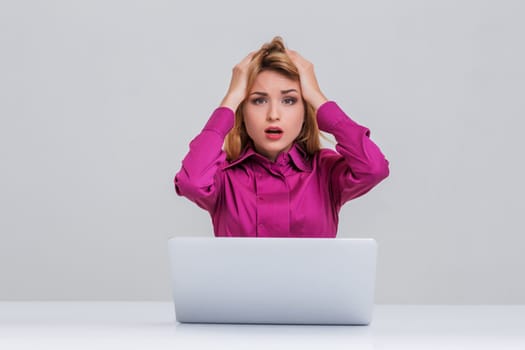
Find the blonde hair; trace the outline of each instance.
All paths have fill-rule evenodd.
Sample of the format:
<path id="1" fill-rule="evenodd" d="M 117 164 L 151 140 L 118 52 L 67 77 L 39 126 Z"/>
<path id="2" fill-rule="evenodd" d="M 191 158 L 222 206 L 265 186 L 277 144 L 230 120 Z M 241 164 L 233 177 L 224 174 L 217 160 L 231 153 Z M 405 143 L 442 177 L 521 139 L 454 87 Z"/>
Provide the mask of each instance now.
<path id="1" fill-rule="evenodd" d="M 286 53 L 284 43 L 282 38 L 277 36 L 269 43 L 264 44 L 254 55 L 249 67 L 247 85 L 247 92 L 251 89 L 258 74 L 267 70 L 276 72 L 283 75 L 292 80 L 296 81 L 300 80 L 299 72 L 297 68 Z M 316 118 L 315 109 L 303 99 L 305 113 L 303 126 L 295 142 L 298 143 L 309 156 L 313 156 L 321 147 L 320 134 Z M 243 107 L 245 102 L 244 100 L 238 107 L 235 113 L 235 120 L 233 128 L 226 136 L 224 147 L 228 160 L 233 161 L 237 159 L 243 150 L 251 140 L 246 130 L 244 123 Z"/>

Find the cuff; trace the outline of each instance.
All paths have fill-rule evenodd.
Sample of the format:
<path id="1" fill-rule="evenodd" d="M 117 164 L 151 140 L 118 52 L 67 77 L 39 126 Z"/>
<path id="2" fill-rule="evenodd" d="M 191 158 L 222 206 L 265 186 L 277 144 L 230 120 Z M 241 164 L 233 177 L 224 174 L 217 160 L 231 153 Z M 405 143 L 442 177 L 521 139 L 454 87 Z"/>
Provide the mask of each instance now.
<path id="1" fill-rule="evenodd" d="M 203 129 L 203 130 L 212 131 L 216 132 L 222 136 L 225 137 L 228 133 L 233 127 L 234 123 L 234 112 L 230 108 L 226 107 L 217 107 L 212 114 Z"/>
<path id="2" fill-rule="evenodd" d="M 357 129 L 364 130 L 365 134 L 369 135 L 370 131 L 365 127 L 360 125 L 354 121 L 338 106 L 336 102 L 332 101 L 327 101 L 320 106 L 317 111 L 317 120 L 319 128 L 322 131 L 330 133 L 334 135 L 341 131 L 340 129 L 345 125 L 345 128 L 349 127 L 352 129 Z M 338 125 L 344 121 L 345 124 Z"/>

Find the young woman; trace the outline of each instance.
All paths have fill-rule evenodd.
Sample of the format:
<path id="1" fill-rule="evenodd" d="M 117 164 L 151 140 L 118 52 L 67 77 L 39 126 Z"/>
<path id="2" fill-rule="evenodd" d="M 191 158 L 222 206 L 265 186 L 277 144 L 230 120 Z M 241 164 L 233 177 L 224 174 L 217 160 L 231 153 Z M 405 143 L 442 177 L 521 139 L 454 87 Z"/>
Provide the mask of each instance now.
<path id="1" fill-rule="evenodd" d="M 190 149 L 174 179 L 176 192 L 186 197 L 210 213 L 216 236 L 301 237 L 336 237 L 339 211 L 344 203 L 367 192 L 389 175 L 388 162 L 380 150 L 369 138 L 369 129 L 356 123 L 345 114 L 336 103 L 327 99 L 320 90 L 312 64 L 296 52 L 286 49 L 281 38 L 277 37 L 256 52 L 251 53 L 234 67 L 229 88 L 220 106 L 214 111 L 201 132 L 190 142 Z M 334 135 L 337 142 L 336 151 L 320 148 L 320 130 Z"/>

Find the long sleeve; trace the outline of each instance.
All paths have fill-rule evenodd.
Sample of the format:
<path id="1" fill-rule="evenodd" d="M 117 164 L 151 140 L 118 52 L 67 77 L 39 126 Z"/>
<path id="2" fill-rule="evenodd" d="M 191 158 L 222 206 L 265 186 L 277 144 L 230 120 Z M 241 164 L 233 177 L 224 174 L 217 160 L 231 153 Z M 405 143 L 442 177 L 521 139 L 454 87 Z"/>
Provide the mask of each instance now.
<path id="1" fill-rule="evenodd" d="M 334 101 L 328 101 L 319 107 L 317 114 L 317 119 L 320 130 L 333 134 L 337 142 L 336 150 L 339 154 L 332 152 L 324 158 L 323 167 L 329 172 L 328 176 L 332 193 L 336 201 L 336 205 L 339 207 L 349 200 L 360 196 L 366 193 L 389 175 L 389 163 L 377 145 L 369 138 L 371 130 L 358 124 L 344 113 Z"/>
<path id="2" fill-rule="evenodd" d="M 193 201 L 204 209 L 210 210 L 215 203 L 219 185 L 216 175 L 220 165 L 224 163 L 226 158 L 226 154 L 222 149 L 225 137 L 233 126 L 234 120 L 234 114 L 232 110 L 226 107 L 219 107 L 212 114 L 201 132 L 190 143 L 190 149 L 188 153 L 182 161 L 182 167 L 176 175 L 174 179 L 175 188 L 178 195 L 184 196 Z"/>

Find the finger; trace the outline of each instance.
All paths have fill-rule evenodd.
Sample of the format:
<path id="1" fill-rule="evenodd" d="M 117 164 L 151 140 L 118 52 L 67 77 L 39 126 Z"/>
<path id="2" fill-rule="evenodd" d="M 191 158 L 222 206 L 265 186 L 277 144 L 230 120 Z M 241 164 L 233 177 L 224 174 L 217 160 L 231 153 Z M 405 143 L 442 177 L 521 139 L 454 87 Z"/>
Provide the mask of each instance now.
<path id="1" fill-rule="evenodd" d="M 243 58 L 240 62 L 235 65 L 234 69 L 239 69 L 244 70 L 248 67 L 252 60 L 255 53 L 256 52 L 250 52 L 247 56 Z"/>
<path id="2" fill-rule="evenodd" d="M 252 59 L 256 52 L 257 51 L 253 51 L 251 52 L 244 58 L 242 62 L 250 62 Z"/>
<path id="3" fill-rule="evenodd" d="M 286 54 L 288 55 L 293 59 L 302 59 L 302 57 L 298 52 L 293 50 L 285 49 Z"/>
<path id="4" fill-rule="evenodd" d="M 297 51 L 290 50 L 286 50 L 287 55 L 288 55 L 294 64 L 299 67 L 300 65 L 301 67 L 307 64 L 307 60 L 302 57 Z"/>
<path id="5" fill-rule="evenodd" d="M 286 49 L 285 48 L 285 52 L 292 61 L 293 62 L 295 63 L 297 59 L 297 55 L 296 52 Z"/>

